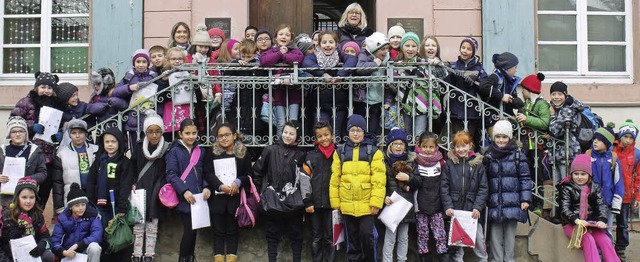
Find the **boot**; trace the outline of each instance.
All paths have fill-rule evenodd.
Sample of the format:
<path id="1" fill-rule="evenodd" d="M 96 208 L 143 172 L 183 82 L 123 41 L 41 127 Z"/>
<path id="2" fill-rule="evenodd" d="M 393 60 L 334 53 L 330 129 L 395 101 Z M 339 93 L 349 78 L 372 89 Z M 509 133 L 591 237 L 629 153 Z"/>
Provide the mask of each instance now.
<path id="1" fill-rule="evenodd" d="M 141 258 L 139 257 L 134 257 L 136 256 L 132 257 L 131 258 L 131 262 L 141 262 Z"/>
<path id="2" fill-rule="evenodd" d="M 153 262 L 153 257 L 151 256 L 146 256 L 144 257 L 142 262 Z"/>
<path id="3" fill-rule="evenodd" d="M 626 262 L 628 261 L 625 255 L 625 249 L 620 249 L 616 248 L 616 253 L 618 256 L 621 262 Z"/>
<path id="4" fill-rule="evenodd" d="M 226 262 L 236 262 L 237 260 L 237 255 L 231 254 L 227 255 L 226 256 Z"/>
<path id="5" fill-rule="evenodd" d="M 447 253 L 443 253 L 445 254 L 438 254 L 438 261 L 441 262 L 449 262 L 449 254 Z"/>
<path id="6" fill-rule="evenodd" d="M 217 262 L 225 262 L 225 257 L 221 254 L 217 254 L 215 255 L 214 256 L 214 260 L 212 261 Z"/>
<path id="7" fill-rule="evenodd" d="M 180 256 L 178 262 L 186 262 L 186 257 L 184 257 Z"/>
<path id="8" fill-rule="evenodd" d="M 193 255 L 189 255 L 191 256 L 187 256 L 185 259 L 185 262 L 196 262 L 195 256 Z"/>

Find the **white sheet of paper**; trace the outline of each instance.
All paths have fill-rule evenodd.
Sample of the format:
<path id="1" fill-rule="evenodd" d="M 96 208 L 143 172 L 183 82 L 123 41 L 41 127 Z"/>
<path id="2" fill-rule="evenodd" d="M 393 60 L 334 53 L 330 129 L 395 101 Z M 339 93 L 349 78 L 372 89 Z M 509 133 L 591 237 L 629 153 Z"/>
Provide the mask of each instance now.
<path id="1" fill-rule="evenodd" d="M 191 215 L 192 229 L 197 229 L 201 228 L 210 227 L 211 225 L 209 210 L 209 207 L 207 201 L 203 199 L 203 193 L 193 195 L 196 200 L 196 204 L 190 205 L 191 209 Z"/>
<path id="2" fill-rule="evenodd" d="M 393 203 L 390 205 L 384 207 L 378 218 L 390 229 L 394 232 L 396 231 L 397 227 L 402 220 L 410 210 L 413 206 L 413 204 L 395 192 L 394 191 L 390 197 Z"/>
<path id="3" fill-rule="evenodd" d="M 24 177 L 26 165 L 26 160 L 22 157 L 6 157 L 5 160 L 2 172 L 3 175 L 9 176 L 9 181 L 5 183 L 0 183 L 0 194 L 8 194 L 12 195 L 14 194 L 17 183 L 20 178 Z"/>
<path id="4" fill-rule="evenodd" d="M 222 159 L 218 159 L 214 160 L 214 168 L 215 174 L 222 183 L 229 186 L 234 182 L 237 177 L 237 172 L 235 158 L 224 158 Z M 224 194 L 216 190 L 216 194 Z"/>
<path id="5" fill-rule="evenodd" d="M 52 143 L 51 136 L 56 134 L 60 125 L 63 112 L 59 110 L 46 106 L 45 106 L 40 109 L 39 120 L 39 124 L 44 125 L 44 130 L 43 134 L 35 134 L 34 139 L 39 139 L 47 142 Z"/>
<path id="6" fill-rule="evenodd" d="M 146 190 L 144 189 L 137 189 L 132 191 L 130 195 L 130 201 L 131 205 L 135 207 L 139 210 L 142 215 L 143 222 L 145 220 L 146 216 L 145 212 L 146 210 Z"/>
<path id="7" fill-rule="evenodd" d="M 453 218 L 457 219 L 464 230 L 469 236 L 475 244 L 477 229 L 478 219 L 473 219 L 471 211 L 454 210 Z M 451 242 L 451 233 L 452 231 L 450 227 L 448 241 L 448 245 L 461 246 L 468 246 L 461 244 Z M 453 223 L 450 224 L 453 225 Z"/>
<path id="8" fill-rule="evenodd" d="M 142 88 L 139 88 L 132 94 L 129 106 L 131 108 L 136 106 L 143 101 L 149 98 L 154 97 L 158 90 L 158 85 L 154 83 L 151 83 L 146 86 Z M 148 101 L 144 103 L 152 103 L 154 102 Z"/>
<path id="9" fill-rule="evenodd" d="M 61 259 L 61 262 L 87 262 L 88 260 L 88 254 L 76 253 L 76 255 L 72 258 L 65 257 Z"/>
<path id="10" fill-rule="evenodd" d="M 40 257 L 36 258 L 32 257 L 29 253 L 31 250 L 37 246 L 36 242 L 32 234 L 18 239 L 10 239 L 10 245 L 12 254 L 14 261 L 25 262 L 42 262 Z"/>

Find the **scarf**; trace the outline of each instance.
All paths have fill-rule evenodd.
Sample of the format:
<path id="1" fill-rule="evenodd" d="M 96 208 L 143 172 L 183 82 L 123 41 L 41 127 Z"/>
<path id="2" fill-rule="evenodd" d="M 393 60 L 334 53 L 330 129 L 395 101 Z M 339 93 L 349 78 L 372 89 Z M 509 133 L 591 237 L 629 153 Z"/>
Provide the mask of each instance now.
<path id="1" fill-rule="evenodd" d="M 33 222 L 32 218 L 27 215 L 26 213 L 22 212 L 18 215 L 17 223 L 19 228 L 25 229 L 24 230 L 24 235 L 35 235 L 35 230 L 33 226 Z"/>
<path id="2" fill-rule="evenodd" d="M 580 196 L 579 217 L 580 219 L 585 220 L 587 219 L 588 215 L 588 198 L 590 191 L 590 187 L 587 183 L 587 185 L 584 185 L 581 189 Z"/>
<path id="3" fill-rule="evenodd" d="M 166 149 L 164 141 L 164 137 L 161 137 L 159 142 L 156 148 L 153 152 L 149 152 L 149 140 L 145 137 L 143 141 L 143 153 L 145 157 L 146 158 L 150 161 L 156 160 L 157 159 L 163 156 L 166 151 Z"/>
<path id="4" fill-rule="evenodd" d="M 347 21 L 342 28 L 342 30 L 348 33 L 353 36 L 356 36 L 361 34 L 362 33 L 362 29 L 358 27 L 354 27 L 349 24 L 348 21 Z"/>
<path id="5" fill-rule="evenodd" d="M 433 166 L 443 159 L 443 157 L 442 153 L 438 150 L 437 149 L 433 155 L 429 155 L 422 153 L 422 152 L 418 146 L 417 145 L 415 149 L 416 155 L 416 163 L 421 166 L 429 167 Z"/>
<path id="6" fill-rule="evenodd" d="M 326 158 L 326 159 L 330 159 L 332 156 L 335 149 L 335 143 L 331 143 L 328 147 L 324 147 L 322 146 L 316 141 L 315 143 L 317 146 L 319 150 Z"/>
<path id="7" fill-rule="evenodd" d="M 321 68 L 332 68 L 336 66 L 339 62 L 339 56 L 338 52 L 334 50 L 334 52 L 333 53 L 329 55 L 325 55 L 319 47 L 316 47 L 315 52 L 318 64 Z"/>
<path id="8" fill-rule="evenodd" d="M 491 143 L 488 149 L 488 151 L 494 159 L 501 159 L 509 155 L 512 151 L 517 150 L 517 145 L 512 141 L 511 141 L 503 148 L 499 148 L 495 143 Z"/>
<path id="9" fill-rule="evenodd" d="M 388 152 L 387 155 L 387 160 L 390 165 L 392 165 L 397 161 L 406 161 L 408 158 L 408 154 L 406 151 L 400 154 L 395 154 Z"/>

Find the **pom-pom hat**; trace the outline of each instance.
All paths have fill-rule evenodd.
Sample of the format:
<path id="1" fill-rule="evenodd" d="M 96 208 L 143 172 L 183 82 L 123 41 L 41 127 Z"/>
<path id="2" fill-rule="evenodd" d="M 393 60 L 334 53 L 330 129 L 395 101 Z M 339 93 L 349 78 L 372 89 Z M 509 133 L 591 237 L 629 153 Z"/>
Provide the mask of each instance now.
<path id="1" fill-rule="evenodd" d="M 76 204 L 85 203 L 85 204 L 89 202 L 87 197 L 84 193 L 80 187 L 78 183 L 72 183 L 70 187 L 69 193 L 67 195 L 67 208 L 70 208 Z"/>
<path id="2" fill-rule="evenodd" d="M 627 119 L 620 127 L 618 133 L 620 138 L 627 134 L 631 134 L 634 140 L 635 141 L 637 137 L 639 129 L 638 127 L 631 119 Z"/>
<path id="3" fill-rule="evenodd" d="M 531 92 L 536 94 L 540 94 L 541 92 L 541 82 L 545 80 L 545 75 L 542 73 L 538 73 L 536 74 L 532 74 L 524 78 L 520 83 L 522 87 Z"/>

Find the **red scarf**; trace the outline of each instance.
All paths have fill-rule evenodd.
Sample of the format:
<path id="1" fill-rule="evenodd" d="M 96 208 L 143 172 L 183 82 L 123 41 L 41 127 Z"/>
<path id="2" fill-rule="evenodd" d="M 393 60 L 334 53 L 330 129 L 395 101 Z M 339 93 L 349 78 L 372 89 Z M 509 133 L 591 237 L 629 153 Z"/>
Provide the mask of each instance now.
<path id="1" fill-rule="evenodd" d="M 327 159 L 331 158 L 335 149 L 335 143 L 331 143 L 328 147 L 324 147 L 322 146 L 316 141 L 315 143 L 320 151 L 326 158 Z"/>

